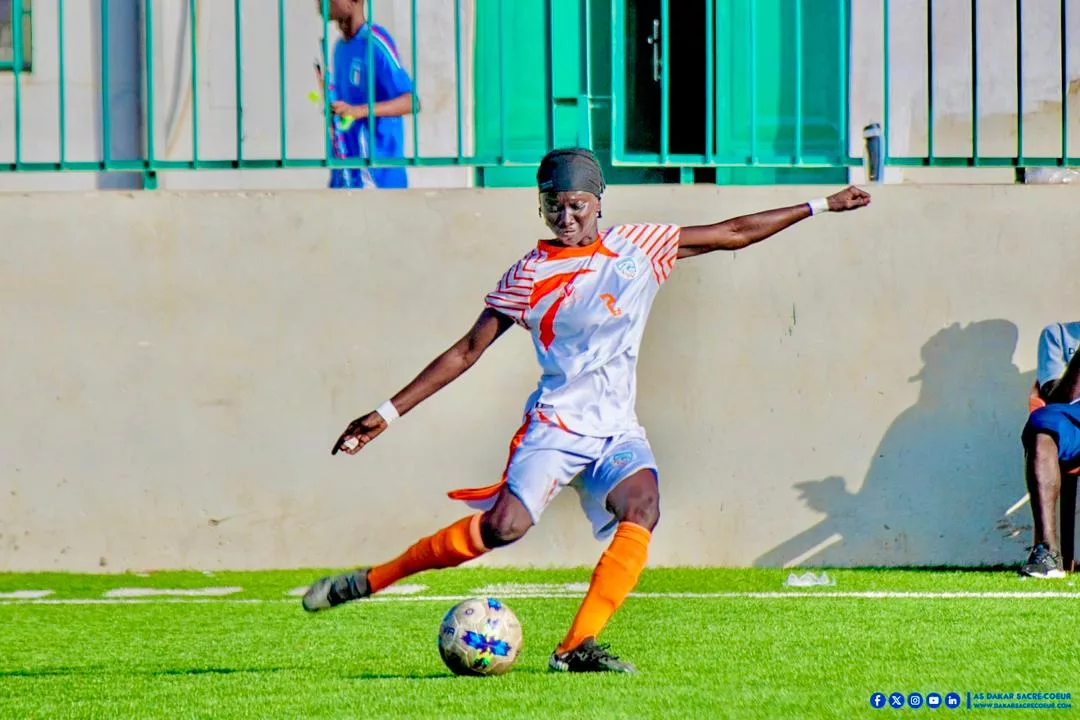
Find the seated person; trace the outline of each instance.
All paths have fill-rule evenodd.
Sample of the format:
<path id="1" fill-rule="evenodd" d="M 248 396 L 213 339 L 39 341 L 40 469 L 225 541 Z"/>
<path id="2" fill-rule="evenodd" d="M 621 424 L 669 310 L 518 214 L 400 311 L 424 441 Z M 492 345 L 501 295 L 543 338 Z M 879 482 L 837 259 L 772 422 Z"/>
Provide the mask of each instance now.
<path id="1" fill-rule="evenodd" d="M 1022 433 L 1025 461 L 1026 480 L 1033 516 L 1033 547 L 1027 561 L 1020 570 L 1022 575 L 1043 578 L 1061 578 L 1065 576 L 1060 550 L 1058 530 L 1058 503 L 1062 480 L 1062 471 L 1080 465 L 1080 393 L 1080 361 L 1076 352 L 1080 339 L 1080 322 L 1050 323 L 1041 333 L 1038 348 L 1037 375 L 1037 392 L 1046 405 L 1031 413 Z"/>

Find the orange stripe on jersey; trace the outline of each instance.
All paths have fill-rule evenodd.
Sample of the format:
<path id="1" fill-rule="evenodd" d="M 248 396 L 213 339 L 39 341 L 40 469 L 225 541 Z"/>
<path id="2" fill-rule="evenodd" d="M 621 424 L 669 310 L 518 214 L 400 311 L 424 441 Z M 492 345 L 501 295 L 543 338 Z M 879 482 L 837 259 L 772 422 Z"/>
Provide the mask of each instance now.
<path id="1" fill-rule="evenodd" d="M 587 245 L 570 247 L 555 245 L 542 240 L 538 244 L 538 250 L 543 251 L 549 260 L 558 260 L 579 257 L 584 257 L 599 254 L 608 257 L 618 257 L 618 254 L 603 245 L 603 234 L 593 242 Z"/>
<path id="2" fill-rule="evenodd" d="M 529 307 L 534 307 L 544 298 L 553 293 L 559 293 L 551 306 L 541 318 L 539 339 L 545 350 L 549 348 L 554 338 L 554 320 L 563 302 L 569 295 L 570 284 L 579 276 L 594 272 L 592 269 L 585 268 L 566 273 L 556 274 L 534 283 Z"/>
<path id="3" fill-rule="evenodd" d="M 654 277 L 658 283 L 663 283 L 670 275 L 677 257 L 680 228 L 674 225 L 648 224 L 625 225 L 621 229 L 626 240 L 640 248 L 649 259 Z"/>
<path id="4" fill-rule="evenodd" d="M 537 262 L 540 256 L 539 251 L 533 250 L 506 272 L 500 280 L 495 289 L 486 296 L 485 301 L 486 305 L 512 318 L 524 326 L 524 315 L 529 306 Z"/>
<path id="5" fill-rule="evenodd" d="M 531 420 L 527 418 L 512 438 L 506 464 L 500 481 L 488 486 L 477 488 L 466 488 L 452 491 L 447 493 L 449 498 L 468 502 L 486 500 L 498 494 L 507 481 L 509 467 L 517 450 L 523 441 Z"/>

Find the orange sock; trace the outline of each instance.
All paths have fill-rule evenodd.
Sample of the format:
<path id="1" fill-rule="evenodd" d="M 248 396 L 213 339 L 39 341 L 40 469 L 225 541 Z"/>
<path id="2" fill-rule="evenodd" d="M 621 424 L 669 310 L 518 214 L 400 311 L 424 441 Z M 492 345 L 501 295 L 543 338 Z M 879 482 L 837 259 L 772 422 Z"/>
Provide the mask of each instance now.
<path id="1" fill-rule="evenodd" d="M 410 575 L 427 570 L 453 567 L 480 556 L 488 551 L 481 540 L 480 527 L 481 512 L 460 520 L 428 537 L 419 540 L 394 560 L 371 568 L 368 575 L 368 582 L 372 593 L 376 592 Z"/>
<path id="2" fill-rule="evenodd" d="M 593 573 L 589 589 L 566 636 L 555 652 L 561 653 L 576 647 L 588 637 L 596 637 L 614 614 L 636 584 L 646 563 L 651 533 L 643 527 L 633 523 L 621 522 L 611 543 L 600 559 Z"/>

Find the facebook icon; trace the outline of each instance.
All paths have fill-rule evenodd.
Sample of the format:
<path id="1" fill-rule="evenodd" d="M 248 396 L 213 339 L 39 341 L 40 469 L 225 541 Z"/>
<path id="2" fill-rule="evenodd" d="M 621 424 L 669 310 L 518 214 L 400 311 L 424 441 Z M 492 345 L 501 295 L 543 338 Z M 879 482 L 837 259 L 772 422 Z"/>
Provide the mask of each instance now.
<path id="1" fill-rule="evenodd" d="M 871 695 L 870 702 L 872 707 L 876 709 L 880 709 L 884 707 L 886 702 L 886 698 L 884 694 L 879 692 L 876 692 Z"/>

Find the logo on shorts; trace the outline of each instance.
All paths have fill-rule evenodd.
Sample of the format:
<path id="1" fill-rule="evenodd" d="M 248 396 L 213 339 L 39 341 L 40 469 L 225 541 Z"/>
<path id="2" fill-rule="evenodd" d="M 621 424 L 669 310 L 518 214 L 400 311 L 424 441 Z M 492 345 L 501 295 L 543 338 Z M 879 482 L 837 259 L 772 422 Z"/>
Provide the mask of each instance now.
<path id="1" fill-rule="evenodd" d="M 631 451 L 623 451 L 613 455 L 611 459 L 612 464 L 618 467 L 622 467 L 630 463 L 634 457 L 634 453 Z"/>
<path id="2" fill-rule="evenodd" d="M 621 277 L 627 280 L 632 280 L 636 278 L 638 274 L 638 268 L 634 258 L 627 257 L 619 260 L 615 265 L 615 272 Z"/>

